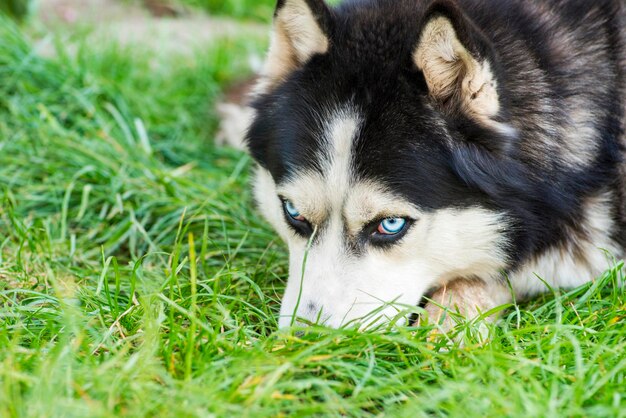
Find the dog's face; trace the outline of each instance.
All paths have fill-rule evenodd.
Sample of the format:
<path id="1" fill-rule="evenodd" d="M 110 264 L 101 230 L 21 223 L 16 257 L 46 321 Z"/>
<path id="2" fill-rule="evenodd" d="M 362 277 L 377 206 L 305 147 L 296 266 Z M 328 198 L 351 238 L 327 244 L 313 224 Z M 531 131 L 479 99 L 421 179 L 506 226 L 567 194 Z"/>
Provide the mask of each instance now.
<path id="1" fill-rule="evenodd" d="M 335 327 L 355 322 L 370 323 L 393 318 L 406 306 L 416 306 L 427 291 L 456 278 L 494 275 L 510 263 L 509 213 L 493 204 L 489 196 L 468 173 L 486 159 L 496 159 L 514 131 L 502 121 L 496 80 L 485 52 L 472 43 L 471 50 L 462 43 L 455 28 L 463 17 L 441 5 L 408 13 L 389 2 L 371 2 L 360 8 L 331 10 L 318 0 L 280 0 L 275 19 L 275 31 L 262 88 L 255 104 L 256 116 L 248 135 L 248 147 L 259 164 L 254 191 L 262 213 L 290 247 L 290 275 L 281 310 L 280 326 L 287 326 L 295 316 Z"/>

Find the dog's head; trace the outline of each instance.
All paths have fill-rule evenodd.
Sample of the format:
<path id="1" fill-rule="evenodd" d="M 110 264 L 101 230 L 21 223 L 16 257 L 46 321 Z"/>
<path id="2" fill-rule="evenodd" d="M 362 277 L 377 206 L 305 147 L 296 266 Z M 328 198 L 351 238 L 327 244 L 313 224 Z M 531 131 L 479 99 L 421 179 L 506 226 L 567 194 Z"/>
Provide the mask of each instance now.
<path id="1" fill-rule="evenodd" d="M 526 203 L 507 195 L 521 178 L 509 154 L 514 147 L 515 130 L 508 122 L 495 53 L 480 31 L 451 2 L 437 1 L 427 6 L 401 1 L 369 1 L 350 3 L 331 10 L 322 0 L 279 0 L 275 16 L 273 39 L 255 105 L 256 115 L 248 134 L 248 147 L 259 164 L 255 191 L 261 211 L 288 244 L 290 253 L 290 275 L 282 306 L 280 325 L 290 325 L 293 315 L 337 327 L 376 312 L 370 319 L 394 318 L 401 306 L 416 305 L 428 290 L 460 277 L 485 277 L 495 275 L 515 261 L 513 256 L 512 211 L 495 203 L 500 199 L 524 209 Z"/>

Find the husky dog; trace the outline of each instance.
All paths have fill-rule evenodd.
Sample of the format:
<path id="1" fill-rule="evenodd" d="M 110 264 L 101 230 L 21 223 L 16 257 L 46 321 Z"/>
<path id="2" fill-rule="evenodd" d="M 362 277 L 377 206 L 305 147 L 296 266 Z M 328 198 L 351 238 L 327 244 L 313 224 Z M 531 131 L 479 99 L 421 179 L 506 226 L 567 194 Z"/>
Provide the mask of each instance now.
<path id="1" fill-rule="evenodd" d="M 281 309 L 280 326 L 288 326 L 297 317 L 335 327 L 360 321 L 374 310 L 377 321 L 395 318 L 405 305 L 416 306 L 426 295 L 431 299 L 425 310 L 435 316 L 442 305 L 470 317 L 502 304 L 539 294 L 550 288 L 568 288 L 586 283 L 606 270 L 613 258 L 622 259 L 626 252 L 626 5 L 623 0 L 349 0 L 334 8 L 320 0 L 278 0 L 271 46 L 251 107 L 252 117 L 245 143 L 257 163 L 255 195 L 262 213 L 290 247 L 290 274 Z"/>

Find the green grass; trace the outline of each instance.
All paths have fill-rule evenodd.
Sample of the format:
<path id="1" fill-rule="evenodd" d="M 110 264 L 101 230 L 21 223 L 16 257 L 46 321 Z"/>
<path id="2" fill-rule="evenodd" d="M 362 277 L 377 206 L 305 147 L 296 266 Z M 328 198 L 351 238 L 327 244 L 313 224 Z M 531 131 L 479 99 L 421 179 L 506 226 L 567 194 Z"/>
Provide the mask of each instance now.
<path id="1" fill-rule="evenodd" d="M 185 0 L 177 0 L 181 3 L 192 6 L 201 8 L 213 14 L 224 15 L 240 19 L 254 20 L 266 22 L 270 21 L 276 6 L 277 0 Z M 337 4 L 341 0 L 326 0 L 328 4 Z"/>
<path id="2" fill-rule="evenodd" d="M 5 14 L 11 17 L 18 19 L 22 19 L 26 17 L 29 13 L 32 6 L 32 1 L 28 0 L 4 0 L 0 2 L 0 15 Z"/>
<path id="3" fill-rule="evenodd" d="M 185 4 L 202 8 L 212 13 L 226 15 L 236 18 L 258 20 L 267 22 L 271 20 L 276 3 L 276 0 L 231 0 L 227 1 L 221 0 L 179 0 Z"/>
<path id="4" fill-rule="evenodd" d="M 254 211 L 247 180 L 252 163 L 246 155 L 211 146 L 216 120 L 211 108 L 223 85 L 246 70 L 237 57 L 259 46 L 227 39 L 190 57 L 157 62 L 150 52 L 111 45 L 86 45 L 52 59 L 40 58 L 15 26 L 0 19 L 0 417 L 295 416 L 489 416 L 506 417 L 581 416 L 626 417 L 626 294 L 617 284 L 625 278 L 620 264 L 593 283 L 568 293 L 556 293 L 505 312 L 502 321 L 490 327 L 491 339 L 483 345 L 471 336 L 475 324 L 462 324 L 457 331 L 466 336 L 464 347 L 450 346 L 445 336 L 431 336 L 429 326 L 364 332 L 313 327 L 303 332 L 277 331 L 276 318 L 287 272 L 287 250 Z"/>

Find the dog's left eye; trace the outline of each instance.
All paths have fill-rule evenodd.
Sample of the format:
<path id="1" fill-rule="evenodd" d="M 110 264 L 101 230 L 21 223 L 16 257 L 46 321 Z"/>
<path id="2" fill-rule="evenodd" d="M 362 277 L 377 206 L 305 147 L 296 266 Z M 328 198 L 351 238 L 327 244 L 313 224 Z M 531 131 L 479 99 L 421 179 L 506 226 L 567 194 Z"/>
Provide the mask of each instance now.
<path id="1" fill-rule="evenodd" d="M 404 231 L 409 222 L 403 218 L 386 218 L 379 224 L 377 228 L 376 233 L 384 236 L 394 236 L 399 234 Z"/>
<path id="2" fill-rule="evenodd" d="M 283 208 L 285 215 L 287 221 L 295 231 L 295 232 L 304 237 L 310 236 L 312 232 L 312 228 L 311 225 L 292 202 L 286 199 L 283 199 Z"/>
<path id="3" fill-rule="evenodd" d="M 305 219 L 300 213 L 293 203 L 286 199 L 283 203 L 285 212 L 294 220 L 299 221 L 304 223 Z"/>

